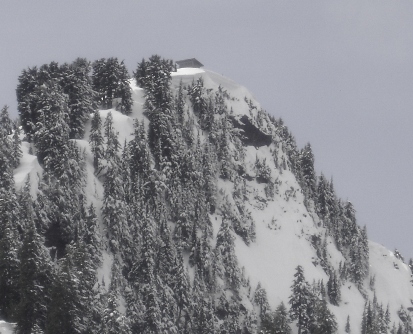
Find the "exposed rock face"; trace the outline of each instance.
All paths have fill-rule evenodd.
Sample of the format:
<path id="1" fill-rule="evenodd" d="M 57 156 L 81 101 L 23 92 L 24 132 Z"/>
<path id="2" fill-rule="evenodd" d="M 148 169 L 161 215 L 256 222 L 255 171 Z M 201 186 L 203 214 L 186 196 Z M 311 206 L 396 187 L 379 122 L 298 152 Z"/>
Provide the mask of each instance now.
<path id="1" fill-rule="evenodd" d="M 234 127 L 241 130 L 239 133 L 242 141 L 245 145 L 258 147 L 267 146 L 272 143 L 272 136 L 261 131 L 257 126 L 252 123 L 250 119 L 246 114 L 241 117 L 232 117 L 231 119 L 233 123 Z"/>

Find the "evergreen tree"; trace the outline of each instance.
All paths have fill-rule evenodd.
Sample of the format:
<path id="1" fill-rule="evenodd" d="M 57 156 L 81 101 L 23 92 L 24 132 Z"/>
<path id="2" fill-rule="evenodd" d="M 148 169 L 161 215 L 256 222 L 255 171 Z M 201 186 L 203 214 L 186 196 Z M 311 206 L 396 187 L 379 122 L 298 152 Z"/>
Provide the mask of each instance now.
<path id="1" fill-rule="evenodd" d="M 367 302 L 365 306 L 362 319 L 361 332 L 363 334 L 370 334 L 375 333 L 374 331 L 376 328 L 376 324 L 375 322 L 373 310 L 370 302 Z"/>
<path id="2" fill-rule="evenodd" d="M 160 283 L 162 284 L 158 284 L 160 292 L 159 294 L 160 296 L 159 304 L 160 312 L 160 332 L 164 333 L 178 334 L 179 332 L 176 323 L 176 303 L 174 298 L 174 294 L 171 288 L 164 282 Z"/>
<path id="3" fill-rule="evenodd" d="M 43 83 L 38 82 L 38 71 L 37 67 L 35 67 L 26 69 L 25 71 L 24 69 L 18 79 L 18 85 L 16 91 L 18 106 L 18 110 L 22 126 L 24 131 L 27 135 L 29 143 L 31 141 L 31 137 L 34 133 L 35 129 L 34 128 L 37 122 L 36 100 L 37 94 L 34 93 L 35 89 Z"/>
<path id="4" fill-rule="evenodd" d="M 7 319 L 13 319 L 15 316 L 16 306 L 19 301 L 19 289 L 18 285 L 19 271 L 19 262 L 18 253 L 20 246 L 20 236 L 18 228 L 22 228 L 19 221 L 21 211 L 17 201 L 14 182 L 12 161 L 10 160 L 12 149 L 9 145 L 8 136 L 5 128 L 0 125 L 0 222 L 0 296 L 0 314 Z"/>
<path id="5" fill-rule="evenodd" d="M 6 191 L 10 191 L 14 185 L 13 174 L 12 169 L 13 171 L 13 162 L 12 158 L 13 150 L 11 144 L 11 142 L 8 137 L 6 129 L 0 125 L 0 140 L 1 144 L 0 149 L 0 189 Z"/>
<path id="6" fill-rule="evenodd" d="M 177 316 L 177 325 L 179 330 L 183 331 L 187 326 L 187 320 L 189 316 L 190 310 L 190 298 L 189 294 L 190 286 L 188 274 L 185 270 L 184 266 L 184 262 L 181 247 L 178 247 L 173 270 L 173 281 L 171 285 L 175 295 L 176 304 L 178 309 Z"/>
<path id="7" fill-rule="evenodd" d="M 345 333 L 351 333 L 350 319 L 350 315 L 349 317 L 348 315 L 345 328 Z"/>
<path id="8" fill-rule="evenodd" d="M 5 192 L 0 189 L 0 210 L 1 214 L 0 223 L 0 293 L 1 297 L 0 300 L 0 316 L 6 320 L 13 321 L 16 315 L 16 307 L 19 302 L 20 297 L 18 284 L 19 278 L 19 272 L 20 262 L 18 256 L 19 246 L 19 235 L 15 225 L 12 220 L 16 218 L 14 215 L 6 215 L 5 209 L 11 209 L 7 202 L 8 199 L 3 196 Z"/>
<path id="9" fill-rule="evenodd" d="M 17 309 L 17 314 L 16 318 L 17 322 L 16 329 L 16 334 L 31 334 L 36 325 L 44 331 L 46 322 L 47 308 L 50 301 L 50 288 L 52 284 L 52 272 L 50 258 L 48 251 L 43 245 L 41 238 L 37 232 L 32 221 L 25 235 L 19 256 L 20 260 L 20 269 L 19 288 L 20 300 Z"/>
<path id="10" fill-rule="evenodd" d="M 38 121 L 35 126 L 34 143 L 37 150 L 37 155 L 40 162 L 44 164 L 45 169 L 58 177 L 63 174 L 65 167 L 64 165 L 68 158 L 68 150 L 67 148 L 69 136 L 68 118 L 67 99 L 59 87 L 56 82 L 49 82 L 48 84 L 40 87 L 37 91 L 39 95 L 39 100 L 37 104 L 37 109 Z"/>
<path id="11" fill-rule="evenodd" d="M 321 300 L 315 299 L 314 308 L 312 316 L 310 322 L 310 332 L 313 334 L 332 334 L 337 332 L 337 323 L 334 314 L 328 309 L 326 300 Z"/>
<path id="12" fill-rule="evenodd" d="M 327 293 L 329 297 L 331 304 L 338 306 L 341 300 L 341 296 L 340 285 L 341 285 L 337 277 L 336 270 L 335 272 L 334 270 L 330 272 L 330 276 L 328 281 L 327 284 Z"/>
<path id="13" fill-rule="evenodd" d="M 155 282 L 157 281 L 154 273 L 155 265 L 154 257 L 155 251 L 155 236 L 153 228 L 153 221 L 148 217 L 143 218 L 142 231 L 142 238 L 143 242 L 141 252 L 142 255 L 140 259 L 134 263 L 130 275 L 131 280 L 132 280 L 137 291 L 140 294 L 142 302 L 145 308 L 142 331 L 142 333 L 160 333 L 161 323 L 161 313 L 158 302 L 158 293 Z"/>
<path id="14" fill-rule="evenodd" d="M 235 252 L 234 237 L 232 234 L 232 229 L 229 220 L 224 218 L 222 221 L 220 228 L 217 235 L 216 248 L 218 250 L 222 263 L 224 270 L 224 274 L 229 286 L 235 290 L 239 289 L 240 281 L 238 263 L 237 258 Z"/>
<path id="15" fill-rule="evenodd" d="M 79 139 L 83 137 L 85 124 L 88 119 L 90 114 L 94 113 L 97 108 L 95 101 L 96 99 L 96 94 L 92 87 L 90 76 L 91 67 L 90 62 L 83 58 L 77 58 L 71 65 L 65 64 L 60 67 L 61 76 L 60 84 L 63 88 L 63 92 L 68 95 L 69 120 L 68 121 L 70 129 L 70 138 Z"/>
<path id="16" fill-rule="evenodd" d="M 264 288 L 262 288 L 260 282 L 259 282 L 254 295 L 254 301 L 259 307 L 260 312 L 261 324 L 263 328 L 268 328 L 271 326 L 270 311 L 271 313 L 270 308 L 267 297 L 267 294 Z"/>
<path id="17" fill-rule="evenodd" d="M 91 150 L 93 154 L 93 163 L 95 171 L 95 174 L 99 174 L 102 169 L 102 160 L 104 156 L 103 138 L 102 133 L 102 122 L 99 111 L 95 110 L 91 123 L 91 129 L 89 139 Z"/>
<path id="18" fill-rule="evenodd" d="M 212 213 L 215 211 L 216 203 L 216 168 L 215 170 L 217 156 L 216 157 L 210 144 L 206 143 L 204 147 L 202 159 L 203 175 L 204 185 L 206 200 L 208 201 L 210 210 Z"/>
<path id="19" fill-rule="evenodd" d="M 303 268 L 300 265 L 296 267 L 296 272 L 294 275 L 295 278 L 291 287 L 292 293 L 289 300 L 290 306 L 290 317 L 293 321 L 297 320 L 298 334 L 306 334 L 310 333 L 311 309 L 313 296 L 310 290 L 310 287 L 304 276 Z"/>
<path id="20" fill-rule="evenodd" d="M 131 333 L 130 326 L 128 319 L 124 316 L 119 313 L 118 309 L 118 305 L 116 293 L 113 291 L 108 294 L 106 308 L 104 309 L 102 318 L 101 331 L 98 333 L 107 334 L 127 334 Z"/>
<path id="21" fill-rule="evenodd" d="M 46 328 L 46 333 L 60 333 L 64 334 L 75 333 L 79 333 L 80 329 L 81 321 L 84 315 L 81 311 L 83 307 L 80 303 L 77 286 L 78 284 L 78 280 L 73 269 L 68 258 L 64 258 L 61 262 L 61 266 L 56 274 L 51 288 L 50 296 L 51 300 L 48 309 Z"/>
<path id="22" fill-rule="evenodd" d="M 350 249 L 350 269 L 352 281 L 361 286 L 365 278 L 368 277 L 369 271 L 369 255 L 368 242 L 366 228 L 365 226 L 362 230 L 358 229 L 357 237 L 356 235 Z"/>
<path id="23" fill-rule="evenodd" d="M 241 330 L 240 326 L 239 321 L 240 310 L 239 305 L 235 300 L 231 300 L 228 305 L 228 313 L 220 327 L 221 333 L 237 333 Z"/>
<path id="24" fill-rule="evenodd" d="M 1 109 L 0 114 L 0 124 L 4 131 L 5 131 L 6 135 L 11 135 L 13 131 L 13 123 L 10 118 L 8 110 L 9 107 L 6 105 Z"/>
<path id="25" fill-rule="evenodd" d="M 149 126 L 149 132 L 148 137 L 149 145 L 154 156 L 158 169 L 163 158 L 170 162 L 174 147 L 172 131 L 172 95 L 170 89 L 171 74 L 172 68 L 171 61 L 162 59 L 157 55 L 153 55 L 148 61 L 142 60 L 134 74 L 138 85 L 144 89 L 145 93 L 145 110 L 150 121 Z"/>
<path id="26" fill-rule="evenodd" d="M 158 248 L 156 268 L 158 274 L 162 280 L 164 284 L 171 286 L 173 282 L 173 267 L 170 265 L 175 262 L 176 250 L 174 245 L 171 239 L 171 233 L 166 221 L 162 221 L 160 228 L 160 243 Z"/>
<path id="27" fill-rule="evenodd" d="M 78 233 L 79 227 L 83 222 L 85 214 L 84 209 L 85 199 L 83 191 L 84 183 L 84 174 L 85 170 L 83 158 L 74 142 L 70 142 L 67 148 L 67 158 L 64 162 L 64 169 L 62 174 L 57 178 L 46 171 L 43 175 L 43 179 L 39 187 L 42 192 L 38 195 L 36 203 L 39 208 L 36 211 L 39 226 L 45 231 L 46 243 L 48 247 L 54 247 L 57 251 L 57 257 L 59 258 L 64 256 L 66 245 L 75 239 Z"/>
<path id="28" fill-rule="evenodd" d="M 185 120 L 184 116 L 185 108 L 185 104 L 184 89 L 183 84 L 181 79 L 178 91 L 178 92 L 175 98 L 175 103 L 174 108 L 177 115 L 178 122 L 182 127 L 184 124 Z"/>
<path id="29" fill-rule="evenodd" d="M 66 267 L 70 266 L 69 272 L 71 276 L 65 274 L 62 282 L 71 278 L 73 288 L 71 292 L 74 296 L 72 297 L 75 305 L 70 315 L 74 321 L 76 330 L 80 332 L 88 332 L 96 329 L 101 320 L 102 307 L 102 303 L 100 299 L 100 292 L 96 285 L 97 281 L 96 272 L 97 268 L 101 266 L 101 253 L 96 240 L 98 236 L 94 235 L 95 240 L 88 238 L 89 231 L 84 229 L 76 241 L 70 244 L 67 248 L 66 256 L 60 271 L 64 273 L 65 264 L 67 263 Z M 96 230 L 96 226 L 93 228 L 93 221 L 89 223 L 89 228 Z M 89 208 L 88 219 L 91 219 L 90 215 L 93 207 Z"/>
<path id="30" fill-rule="evenodd" d="M 45 108 L 45 105 L 54 105 L 45 103 L 45 95 L 55 94 L 60 95 L 62 90 L 60 83 L 62 75 L 60 66 L 55 62 L 43 65 L 39 68 L 35 67 L 23 71 L 19 78 L 19 83 L 16 90 L 18 104 L 18 108 L 21 124 L 29 142 L 32 142 L 32 137 L 39 127 L 43 126 L 37 123 L 42 122 L 44 127 L 44 116 L 38 113 L 40 110 Z M 61 97 L 57 97 L 58 101 Z M 47 115 L 47 112 L 42 113 Z"/>
<path id="31" fill-rule="evenodd" d="M 218 159 L 221 163 L 220 164 L 220 176 L 224 179 L 231 179 L 231 156 L 229 148 L 229 127 L 230 129 L 228 113 L 226 111 L 221 121 L 220 131 L 218 141 L 217 143 L 218 147 L 217 153 Z"/>
<path id="32" fill-rule="evenodd" d="M 120 166 L 120 160 L 118 154 L 120 147 L 117 136 L 118 136 L 113 127 L 113 120 L 111 112 L 109 112 L 106 119 L 104 127 L 106 142 L 105 158 L 107 163 L 107 168 L 105 176 L 104 185 L 103 212 L 104 221 L 110 233 L 112 251 L 118 251 L 120 246 L 127 246 L 122 244 L 122 242 L 128 233 L 127 214 L 127 209 L 125 201 L 125 195 L 121 177 Z"/>
<path id="33" fill-rule="evenodd" d="M 129 166 L 131 174 L 131 179 L 134 189 L 138 189 L 140 183 L 144 182 L 148 179 L 151 165 L 149 149 L 144 125 L 143 120 L 141 124 L 137 121 L 135 121 L 134 126 L 134 135 L 133 139 L 129 142 L 130 160 Z"/>
<path id="34" fill-rule="evenodd" d="M 328 182 L 322 173 L 319 179 L 317 189 L 317 201 L 316 206 L 317 212 L 324 220 L 328 228 L 332 227 L 331 226 L 331 222 L 338 210 L 337 206 L 337 202 L 333 187 L 332 182 Z"/>
<path id="35" fill-rule="evenodd" d="M 313 155 L 310 143 L 307 143 L 300 153 L 300 165 L 302 173 L 303 180 L 303 184 L 307 198 L 314 199 L 316 192 L 316 176 L 314 166 L 314 155 Z"/>
<path id="36" fill-rule="evenodd" d="M 115 108 L 125 114 L 129 114 L 132 109 L 132 96 L 129 81 L 129 74 L 123 61 L 119 62 L 117 58 L 111 58 L 105 59 L 103 58 L 93 63 L 93 73 L 92 80 L 94 89 L 97 93 L 97 100 L 99 105 L 104 109 L 108 109 Z M 114 99 L 118 100 L 114 105 Z"/>
<path id="37" fill-rule="evenodd" d="M 273 329 L 269 331 L 269 333 L 274 334 L 289 334 L 291 333 L 290 322 L 287 309 L 286 308 L 283 302 L 281 302 L 281 303 L 277 308 L 274 313 L 273 318 Z"/>
<path id="38" fill-rule="evenodd" d="M 13 168 L 17 168 L 19 166 L 21 157 L 22 157 L 22 152 L 20 134 L 20 130 L 18 126 L 16 125 L 14 129 L 12 141 L 11 146 L 12 148 L 11 153 L 12 151 L 11 158 L 11 163 Z"/>
<path id="39" fill-rule="evenodd" d="M 213 122 L 214 112 L 213 108 L 212 99 L 208 99 L 204 86 L 203 77 L 199 77 L 196 82 L 194 81 L 188 90 L 194 113 L 198 116 L 201 129 L 209 131 L 211 128 Z M 217 97 L 220 96 L 217 91 Z"/>

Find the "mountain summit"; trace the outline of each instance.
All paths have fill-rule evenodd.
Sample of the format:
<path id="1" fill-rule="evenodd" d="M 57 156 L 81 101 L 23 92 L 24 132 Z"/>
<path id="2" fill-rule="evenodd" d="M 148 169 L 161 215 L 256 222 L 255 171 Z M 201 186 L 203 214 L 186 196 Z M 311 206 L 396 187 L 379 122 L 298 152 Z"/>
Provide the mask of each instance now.
<path id="1" fill-rule="evenodd" d="M 366 229 L 357 224 L 355 210 L 351 202 L 341 200 L 335 192 L 333 182 L 314 172 L 314 158 L 310 143 L 300 149 L 281 119 L 270 116 L 246 88 L 214 72 L 199 68 L 176 68 L 172 61 L 153 56 L 139 63 L 131 80 L 124 65 L 115 58 L 101 59 L 92 64 L 84 59 L 61 65 L 54 63 L 22 71 L 17 90 L 21 126 L 16 126 L 8 119 L 6 107 L 2 110 L 0 169 L 0 292 L 0 319 L 15 323 L 16 333 L 373 333 L 412 333 L 411 313 L 413 309 L 412 265 L 405 264 L 402 256 L 368 240 Z"/>

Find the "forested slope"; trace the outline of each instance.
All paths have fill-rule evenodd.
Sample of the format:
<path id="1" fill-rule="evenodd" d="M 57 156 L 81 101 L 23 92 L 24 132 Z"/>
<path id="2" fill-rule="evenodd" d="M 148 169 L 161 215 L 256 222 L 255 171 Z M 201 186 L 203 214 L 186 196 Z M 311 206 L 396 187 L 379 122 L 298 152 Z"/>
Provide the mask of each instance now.
<path id="1" fill-rule="evenodd" d="M 300 149 L 283 121 L 270 116 L 244 87 L 216 73 L 200 69 L 176 69 L 172 61 L 153 56 L 140 62 L 131 79 L 123 63 L 114 58 L 104 59 L 91 63 L 84 59 L 61 65 L 54 63 L 24 70 L 18 80 L 19 122 L 10 121 L 6 107 L 1 112 L 0 153 L 0 318 L 15 323 L 16 333 L 259 333 L 410 333 L 413 292 L 410 269 L 400 255 L 368 241 L 366 229 L 358 225 L 353 204 L 338 198 L 332 181 L 314 171 L 314 158 L 310 143 Z"/>

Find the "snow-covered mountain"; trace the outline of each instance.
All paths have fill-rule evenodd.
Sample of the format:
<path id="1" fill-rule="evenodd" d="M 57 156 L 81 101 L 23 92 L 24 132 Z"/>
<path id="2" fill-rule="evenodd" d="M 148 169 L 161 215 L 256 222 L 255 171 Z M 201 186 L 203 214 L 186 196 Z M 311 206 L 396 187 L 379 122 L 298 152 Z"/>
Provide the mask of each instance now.
<path id="1" fill-rule="evenodd" d="M 161 333 L 198 333 L 195 326 L 200 316 L 195 305 L 165 311 L 161 299 L 173 298 L 179 306 L 175 281 L 160 273 L 162 264 L 157 264 L 157 257 L 168 242 L 164 240 L 162 221 L 166 221 L 174 262 L 182 253 L 183 267 L 189 278 L 192 303 L 201 304 L 194 290 L 201 289 L 204 300 L 213 304 L 212 321 L 216 333 L 221 333 L 232 312 L 222 310 L 222 295 L 231 303 L 236 303 L 238 312 L 233 318 L 238 322 L 240 333 L 257 332 L 266 320 L 264 313 L 272 314 L 282 302 L 289 310 L 293 284 L 298 266 L 302 269 L 315 303 L 323 301 L 337 322 L 337 333 L 345 333 L 350 327 L 351 333 L 374 332 L 363 322 L 386 318 L 388 328 L 374 329 L 379 333 L 389 333 L 401 323 L 409 334 L 410 312 L 413 308 L 412 270 L 401 258 L 377 243 L 364 240 L 365 230 L 357 225 L 351 203 L 341 201 L 334 192 L 333 184 L 322 176 L 310 178 L 314 168 L 306 169 L 305 163 L 312 160 L 311 147 L 297 149 L 293 137 L 283 123 L 266 113 L 248 90 L 230 79 L 211 71 L 196 68 L 182 68 L 172 72 L 169 86 L 174 113 L 181 106 L 179 117 L 168 114 L 170 136 L 179 144 L 187 163 L 193 164 L 193 173 L 207 174 L 205 157 L 211 156 L 212 199 L 207 198 L 204 191 L 202 201 L 209 204 L 206 223 L 197 215 L 199 221 L 187 221 L 191 235 L 179 238 L 176 231 L 186 217 L 175 216 L 173 205 L 190 208 L 200 211 L 198 202 L 184 196 L 180 184 L 172 183 L 174 171 L 180 168 L 180 179 L 184 179 L 185 168 L 176 166 L 174 159 L 161 152 L 158 162 L 155 151 L 162 148 L 162 138 L 148 147 L 151 175 L 141 185 L 143 189 L 153 184 L 166 189 L 156 194 L 167 201 L 160 209 L 156 203 L 150 216 L 153 224 L 152 249 L 155 268 L 151 274 L 157 277 L 156 293 L 160 310 L 159 323 L 166 322 Z M 121 148 L 116 152 L 120 159 L 117 171 L 124 175 L 127 168 L 123 165 L 125 148 L 140 143 L 136 139 L 136 124 L 143 124 L 146 133 L 150 133 L 154 119 L 150 112 L 162 112 L 148 104 L 150 92 L 148 87 L 140 87 L 133 78 L 130 82 L 133 104 L 130 114 L 110 108 L 91 115 L 86 124 L 83 139 L 71 139 L 84 155 L 84 183 L 85 207 L 94 206 L 98 222 L 97 229 L 100 262 L 95 270 L 94 293 L 104 300 L 102 309 L 110 309 L 109 296 L 115 296 L 116 321 L 123 324 L 128 331 L 135 332 L 131 324 L 139 309 L 144 310 L 139 319 L 143 324 L 150 309 L 143 291 L 145 266 L 129 262 L 129 255 L 135 262 L 144 261 L 145 247 L 144 223 L 138 222 L 138 232 L 131 232 L 135 211 L 125 208 L 125 222 L 118 228 L 108 218 L 108 175 L 112 162 L 102 157 L 101 171 L 97 172 L 94 163 L 94 152 L 90 142 L 94 117 L 99 114 L 104 125 L 110 117 Z M 13 170 L 16 189 L 22 189 L 29 178 L 33 198 L 45 194 L 44 167 L 32 153 L 37 148 L 23 140 L 21 164 Z M 224 249 L 222 240 L 226 227 L 233 238 L 234 250 Z M 63 265 L 64 253 L 50 259 L 56 273 Z M 51 250 L 58 245 L 48 243 L 47 225 L 36 227 L 44 233 L 45 244 Z M 256 295 L 261 288 L 270 305 L 262 307 Z M 237 261 L 238 271 L 231 274 L 227 270 L 233 258 Z M 214 288 L 208 288 L 208 279 L 199 275 L 214 275 Z M 130 300 L 136 299 L 146 307 L 132 308 Z M 110 204 L 118 208 L 127 200 L 123 197 Z M 130 255 L 124 243 L 138 244 Z M 290 324 L 293 333 L 298 333 L 297 319 Z M 139 236 L 140 240 L 121 235 L 123 231 Z M 205 265 L 201 271 L 197 264 L 197 256 Z M 122 197 L 129 195 L 124 180 Z M 187 312 L 187 320 L 180 320 L 178 314 Z M 65 246 L 67 250 L 77 239 L 70 239 Z M 197 176 L 192 175 L 189 182 L 198 182 Z M 108 150 L 108 140 L 105 136 L 103 147 Z M 147 203 L 148 193 L 141 193 Z M 233 274 L 241 281 L 235 284 Z M 327 188 L 328 196 L 321 193 Z"/>

